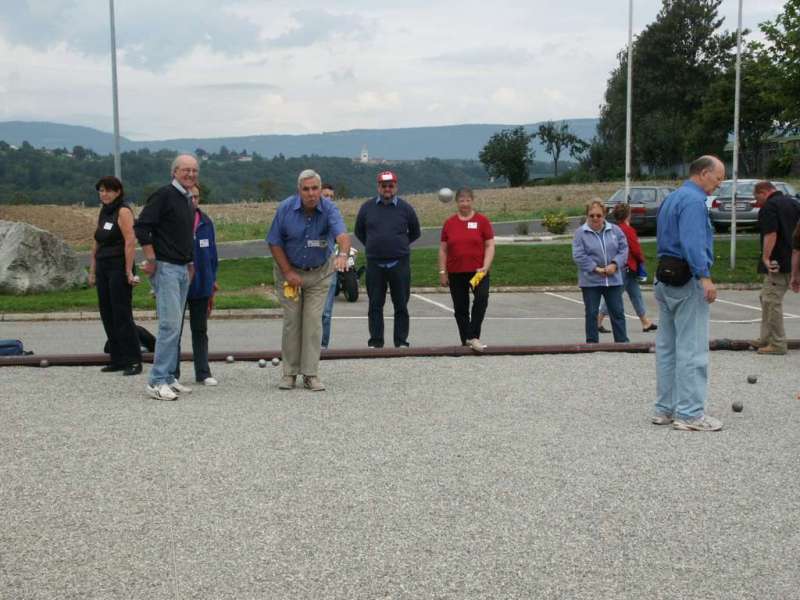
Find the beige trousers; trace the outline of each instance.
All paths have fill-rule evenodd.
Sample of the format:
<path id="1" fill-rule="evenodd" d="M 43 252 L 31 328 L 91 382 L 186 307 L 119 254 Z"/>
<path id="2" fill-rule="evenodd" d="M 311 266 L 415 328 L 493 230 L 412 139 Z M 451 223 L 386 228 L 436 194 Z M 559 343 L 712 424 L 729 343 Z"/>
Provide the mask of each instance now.
<path id="1" fill-rule="evenodd" d="M 762 316 L 760 335 L 760 341 L 782 351 L 787 351 L 787 344 L 783 320 L 783 299 L 789 286 L 790 274 L 786 273 L 767 273 L 764 278 L 762 290 L 760 296 Z"/>
<path id="2" fill-rule="evenodd" d="M 283 376 L 294 376 L 300 374 L 308 376 L 317 376 L 321 347 L 322 326 L 321 318 L 331 279 L 324 277 L 332 271 L 332 262 L 328 261 L 319 268 L 309 271 L 295 270 L 304 282 L 297 300 L 287 299 L 284 295 L 283 285 L 286 280 L 276 263 L 273 269 L 276 293 L 283 309 L 282 350 Z"/>

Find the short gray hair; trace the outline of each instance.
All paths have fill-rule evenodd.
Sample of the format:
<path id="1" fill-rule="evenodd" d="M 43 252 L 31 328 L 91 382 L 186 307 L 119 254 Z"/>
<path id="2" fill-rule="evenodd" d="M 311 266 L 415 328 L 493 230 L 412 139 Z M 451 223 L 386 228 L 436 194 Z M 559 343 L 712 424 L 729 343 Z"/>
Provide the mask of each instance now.
<path id="1" fill-rule="evenodd" d="M 722 162 L 716 157 L 712 155 L 705 155 L 698 158 L 691 163 L 689 169 L 689 175 L 692 176 L 701 175 L 703 171 L 713 169 Z"/>
<path id="2" fill-rule="evenodd" d="M 197 158 L 194 154 L 190 153 L 181 153 L 176 156 L 172 161 L 171 166 L 170 173 L 174 175 L 179 163 L 182 158 L 188 157 L 192 159 L 197 163 L 199 172 L 199 162 Z"/>
<path id="3" fill-rule="evenodd" d="M 298 189 L 301 185 L 302 181 L 315 178 L 321 187 L 322 181 L 320 175 L 315 171 L 311 169 L 304 169 L 298 176 L 297 183 Z"/>

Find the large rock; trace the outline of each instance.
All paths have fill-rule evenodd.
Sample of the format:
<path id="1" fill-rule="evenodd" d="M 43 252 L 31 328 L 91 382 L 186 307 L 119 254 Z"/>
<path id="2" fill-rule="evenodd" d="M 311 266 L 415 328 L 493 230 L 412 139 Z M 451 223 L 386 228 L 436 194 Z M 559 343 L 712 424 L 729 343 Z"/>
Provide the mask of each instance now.
<path id="1" fill-rule="evenodd" d="M 20 294 L 64 290 L 86 283 L 87 278 L 86 271 L 80 264 L 76 253 L 60 239 L 48 232 L 26 223 L 0 220 L 0 294 Z"/>

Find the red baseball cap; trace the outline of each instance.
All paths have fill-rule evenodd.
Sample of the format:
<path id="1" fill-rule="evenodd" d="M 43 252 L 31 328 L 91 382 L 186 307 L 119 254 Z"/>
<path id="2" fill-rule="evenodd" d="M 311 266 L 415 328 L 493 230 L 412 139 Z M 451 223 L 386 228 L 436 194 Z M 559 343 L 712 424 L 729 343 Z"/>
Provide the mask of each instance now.
<path id="1" fill-rule="evenodd" d="M 377 179 L 378 183 L 385 182 L 397 182 L 397 176 L 393 172 L 389 171 L 383 171 L 378 175 Z"/>

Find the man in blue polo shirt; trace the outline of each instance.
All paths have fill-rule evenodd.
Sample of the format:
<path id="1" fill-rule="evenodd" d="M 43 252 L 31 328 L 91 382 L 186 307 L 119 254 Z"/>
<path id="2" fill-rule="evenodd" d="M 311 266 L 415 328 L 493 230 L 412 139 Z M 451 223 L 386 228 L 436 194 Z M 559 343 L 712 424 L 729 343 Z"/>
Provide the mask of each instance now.
<path id="1" fill-rule="evenodd" d="M 366 201 L 361 207 L 357 216 L 354 233 L 365 246 L 366 256 L 366 284 L 369 301 L 368 321 L 370 337 L 367 346 L 380 349 L 384 344 L 384 331 L 383 310 L 388 286 L 394 308 L 394 347 L 408 347 L 409 317 L 407 306 L 410 295 L 410 244 L 420 237 L 421 233 L 418 218 L 412 206 L 397 196 L 397 176 L 389 170 L 378 174 L 378 196 Z"/>
<path id="2" fill-rule="evenodd" d="M 276 291 L 284 311 L 282 339 L 283 376 L 278 387 L 283 390 L 294 389 L 297 375 L 303 375 L 303 387 L 317 392 L 325 389 L 318 376 L 318 369 L 322 329 L 321 317 L 332 271 L 344 271 L 351 243 L 341 215 L 335 204 L 321 195 L 321 178 L 315 171 L 308 169 L 298 175 L 298 193 L 282 201 L 278 208 L 266 238 L 275 263 L 273 268 Z M 331 265 L 334 238 L 340 251 Z"/>
<path id="3" fill-rule="evenodd" d="M 723 163 L 714 156 L 701 156 L 690 165 L 689 178 L 679 189 L 667 196 L 660 208 L 657 219 L 657 253 L 659 261 L 654 293 L 660 309 L 656 349 L 657 396 L 652 423 L 659 425 L 671 424 L 675 429 L 689 431 L 716 431 L 722 428 L 722 422 L 705 414 L 708 386 L 709 327 L 710 305 L 715 301 L 717 292 L 709 273 L 713 262 L 713 233 L 705 203 L 707 195 L 716 189 L 725 176 Z"/>

